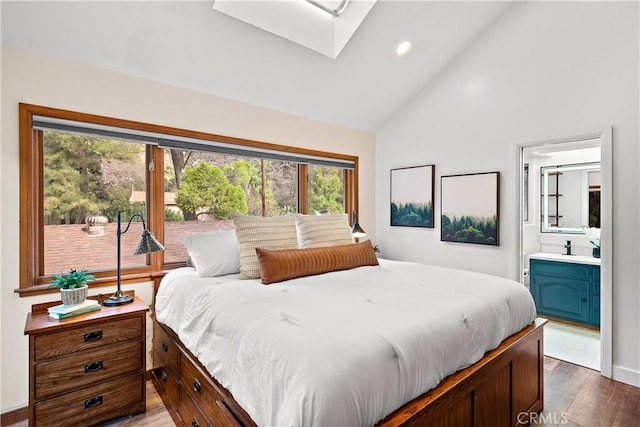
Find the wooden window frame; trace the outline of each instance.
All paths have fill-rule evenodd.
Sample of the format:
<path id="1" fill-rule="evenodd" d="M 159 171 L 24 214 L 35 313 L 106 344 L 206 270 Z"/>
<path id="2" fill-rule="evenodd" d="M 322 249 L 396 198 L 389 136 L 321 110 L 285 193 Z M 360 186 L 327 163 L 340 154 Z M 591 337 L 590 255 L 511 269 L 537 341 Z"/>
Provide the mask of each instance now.
<path id="1" fill-rule="evenodd" d="M 345 169 L 345 213 L 357 212 L 358 200 L 358 157 L 321 151 L 293 147 L 163 126 L 28 104 L 20 103 L 19 108 L 20 226 L 20 243 L 19 288 L 15 290 L 21 297 L 58 291 L 47 286 L 52 276 L 44 275 L 44 215 L 43 211 L 44 187 L 43 131 L 33 130 L 33 116 L 42 116 L 108 126 L 230 143 L 255 148 L 260 148 L 349 161 L 354 163 L 354 169 Z M 164 154 L 162 148 L 148 144 L 146 148 L 147 163 L 153 161 L 154 171 L 146 170 L 147 202 L 146 220 L 148 228 L 160 242 L 164 242 Z M 143 267 L 130 267 L 122 270 L 121 283 L 130 283 L 157 280 L 169 269 L 185 266 L 187 262 L 164 264 L 164 252 L 156 252 L 148 255 L 147 264 Z M 308 213 L 308 198 L 307 165 L 298 163 L 298 212 Z M 92 272 L 97 279 L 89 283 L 90 287 L 115 285 L 116 279 L 116 268 Z"/>

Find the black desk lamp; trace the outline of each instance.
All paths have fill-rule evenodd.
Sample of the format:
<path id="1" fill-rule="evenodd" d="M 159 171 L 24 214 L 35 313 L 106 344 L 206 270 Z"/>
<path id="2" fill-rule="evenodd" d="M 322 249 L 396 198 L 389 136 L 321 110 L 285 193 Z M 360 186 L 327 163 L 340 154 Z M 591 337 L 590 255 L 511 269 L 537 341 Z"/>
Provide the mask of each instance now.
<path id="1" fill-rule="evenodd" d="M 133 297 L 124 294 L 121 289 L 121 235 L 127 232 L 133 220 L 137 217 L 141 219 L 143 227 L 142 236 L 134 255 L 138 255 L 145 254 L 157 251 L 161 251 L 165 249 L 163 245 L 159 243 L 147 229 L 143 217 L 139 214 L 135 214 L 131 216 L 124 231 L 121 231 L 121 212 L 118 210 L 117 217 L 117 290 L 114 295 L 106 299 L 103 303 L 106 306 L 117 306 L 133 302 Z"/>

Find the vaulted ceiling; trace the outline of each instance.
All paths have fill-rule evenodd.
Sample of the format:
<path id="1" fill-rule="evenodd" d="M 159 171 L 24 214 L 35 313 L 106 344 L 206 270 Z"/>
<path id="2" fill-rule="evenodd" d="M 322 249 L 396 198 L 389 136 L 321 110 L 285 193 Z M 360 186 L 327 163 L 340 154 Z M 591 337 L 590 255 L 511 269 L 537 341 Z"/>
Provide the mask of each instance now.
<path id="1" fill-rule="evenodd" d="M 470 45 L 511 6 L 512 2 L 404 1 L 378 0 L 338 56 L 334 59 L 213 9 L 213 1 L 159 2 L 56 2 L 1 2 L 2 42 L 22 46 L 77 61 L 263 107 L 369 132 L 377 131 L 466 48 Z M 396 46 L 405 39 L 413 45 L 403 57 L 396 54 Z"/>

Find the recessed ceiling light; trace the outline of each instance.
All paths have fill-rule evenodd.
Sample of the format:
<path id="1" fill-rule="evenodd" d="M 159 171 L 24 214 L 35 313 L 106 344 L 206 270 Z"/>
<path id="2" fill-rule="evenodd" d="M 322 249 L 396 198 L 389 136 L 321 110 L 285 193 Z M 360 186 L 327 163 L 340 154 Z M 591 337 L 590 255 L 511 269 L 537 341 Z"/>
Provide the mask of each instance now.
<path id="1" fill-rule="evenodd" d="M 406 54 L 411 48 L 411 42 L 409 41 L 404 41 L 400 43 L 399 43 L 396 49 L 396 52 L 398 56 L 402 56 Z"/>

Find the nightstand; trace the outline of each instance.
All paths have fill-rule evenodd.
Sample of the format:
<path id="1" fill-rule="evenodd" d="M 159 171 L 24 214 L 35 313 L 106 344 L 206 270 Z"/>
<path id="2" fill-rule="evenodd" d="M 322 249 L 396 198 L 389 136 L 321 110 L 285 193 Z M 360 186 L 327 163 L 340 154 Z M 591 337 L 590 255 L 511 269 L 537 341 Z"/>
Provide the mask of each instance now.
<path id="1" fill-rule="evenodd" d="M 133 303 L 115 307 L 103 307 L 97 311 L 60 320 L 50 319 L 46 308 L 54 304 L 34 305 L 27 317 L 24 334 L 29 336 L 29 426 L 78 426 L 91 425 L 113 418 L 145 411 L 146 315 L 149 307 L 136 297 Z"/>

